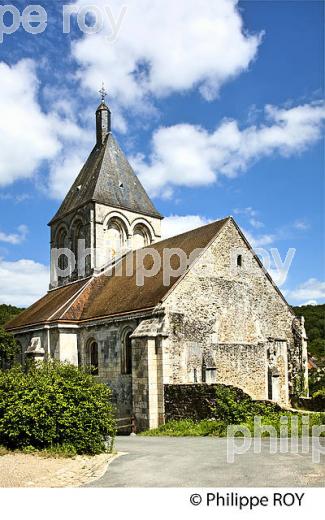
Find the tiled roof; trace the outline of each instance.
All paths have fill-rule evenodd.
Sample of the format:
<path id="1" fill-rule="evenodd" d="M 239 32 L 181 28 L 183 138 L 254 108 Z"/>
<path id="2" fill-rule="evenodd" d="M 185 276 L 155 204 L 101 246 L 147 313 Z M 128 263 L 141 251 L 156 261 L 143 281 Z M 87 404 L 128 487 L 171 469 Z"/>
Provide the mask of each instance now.
<path id="1" fill-rule="evenodd" d="M 118 144 L 110 132 L 102 146 L 95 146 L 56 214 L 52 220 L 51 223 L 91 201 L 93 201 L 118 208 L 130 210 L 140 214 L 162 218 L 160 214 L 154 206 Z"/>
<path id="2" fill-rule="evenodd" d="M 121 260 L 120 269 L 121 275 L 113 271 L 109 277 L 106 272 L 87 280 L 82 281 L 51 291 L 31 307 L 11 321 L 6 328 L 10 330 L 21 328 L 39 323 L 51 323 L 60 321 L 79 322 L 152 309 L 162 301 L 181 276 L 171 278 L 168 284 L 164 285 L 163 280 L 163 264 L 161 260 L 161 267 L 155 275 L 144 279 L 144 284 L 140 286 L 136 283 L 140 267 L 133 269 L 131 277 L 126 275 L 126 268 L 127 256 Z M 205 249 L 218 234 L 229 219 L 224 219 L 154 244 L 149 247 L 156 251 L 162 260 L 164 249 L 181 248 L 188 258 L 193 251 Z M 152 257 L 148 255 L 144 259 L 144 268 L 150 270 L 152 263 Z M 175 271 L 179 265 L 179 259 L 174 255 L 170 262 L 172 267 Z M 135 267 L 136 265 L 135 258 L 136 252 L 132 252 Z M 192 256 L 191 261 L 195 261 Z"/>
<path id="3" fill-rule="evenodd" d="M 18 315 L 6 324 L 5 328 L 9 330 L 35 324 L 53 321 L 52 316 L 56 316 L 63 313 L 64 309 L 68 304 L 80 291 L 88 281 L 83 280 L 49 292 L 46 295 L 36 302 L 30 307 Z"/>

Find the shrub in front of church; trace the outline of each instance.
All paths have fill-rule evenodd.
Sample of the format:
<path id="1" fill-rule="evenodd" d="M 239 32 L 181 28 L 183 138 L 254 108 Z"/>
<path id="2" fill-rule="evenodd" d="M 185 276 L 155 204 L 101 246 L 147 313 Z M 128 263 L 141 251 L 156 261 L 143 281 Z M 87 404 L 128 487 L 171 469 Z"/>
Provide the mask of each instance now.
<path id="1" fill-rule="evenodd" d="M 207 385 L 199 384 L 195 385 L 180 385 L 168 388 L 167 393 L 169 412 L 167 423 L 156 429 L 144 432 L 140 435 L 153 436 L 214 436 L 223 437 L 227 435 L 229 425 L 240 425 L 246 427 L 253 437 L 256 432 L 254 418 L 260 418 L 261 426 L 272 426 L 280 437 L 283 426 L 282 422 L 284 418 L 287 425 L 286 434 L 290 437 L 297 426 L 299 437 L 306 429 L 306 425 L 303 431 L 303 411 L 300 413 L 282 409 L 278 404 L 267 401 L 255 401 L 241 389 L 223 384 Z M 308 415 L 309 423 L 309 434 L 312 435 L 312 426 L 320 426 L 325 424 L 325 413 L 315 413 Z M 320 403 L 324 396 L 320 391 L 318 398 Z M 203 414 L 198 418 L 197 410 L 203 410 Z M 261 436 L 268 435 L 267 429 Z M 297 424 L 291 419 L 298 418 Z M 175 413 L 173 417 L 171 412 Z"/>
<path id="2" fill-rule="evenodd" d="M 34 448 L 38 450 L 55 449 L 66 450 L 80 454 L 98 454 L 111 448 L 115 433 L 114 409 L 111 403 L 111 391 L 106 385 L 99 383 L 90 375 L 83 370 L 70 365 L 57 362 L 50 362 L 35 366 L 31 366 L 26 373 L 21 367 L 15 367 L 7 371 L 0 371 L 0 444 L 10 449 L 23 449 Z"/>
<path id="3" fill-rule="evenodd" d="M 13 336 L 9 334 L 0 326 L 0 367 L 4 368 L 8 366 L 13 362 L 19 351 L 17 344 Z"/>
<path id="4" fill-rule="evenodd" d="M 282 409 L 278 404 L 267 401 L 255 401 L 241 389 L 220 384 L 214 386 L 214 397 L 210 402 L 210 417 L 218 421 L 221 421 L 227 424 L 241 424 L 251 420 L 256 416 L 271 417 L 276 416 L 282 413 Z"/>

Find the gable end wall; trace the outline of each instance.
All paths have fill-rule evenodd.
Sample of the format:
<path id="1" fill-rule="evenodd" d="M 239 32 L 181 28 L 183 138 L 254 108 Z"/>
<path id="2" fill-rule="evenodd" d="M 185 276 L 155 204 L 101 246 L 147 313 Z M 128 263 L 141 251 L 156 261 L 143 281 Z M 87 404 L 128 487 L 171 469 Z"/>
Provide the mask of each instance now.
<path id="1" fill-rule="evenodd" d="M 301 361 L 295 350 L 294 338 L 292 331 L 293 313 L 262 270 L 231 219 L 219 235 L 170 293 L 164 302 L 169 339 L 165 343 L 165 358 L 169 360 L 165 370 L 168 374 L 166 383 L 189 383 L 203 380 L 202 367 L 203 363 L 210 369 L 209 374 L 215 375 L 217 382 L 239 386 L 255 398 L 262 399 L 268 398 L 268 361 L 267 356 L 269 345 L 276 340 L 287 346 L 289 362 L 289 375 L 294 372 Z M 281 377 L 280 400 L 285 403 L 288 399 L 288 374 L 282 373 Z M 285 372 L 287 360 L 279 357 L 279 366 Z M 237 267 L 237 254 L 242 254 L 242 267 Z"/>

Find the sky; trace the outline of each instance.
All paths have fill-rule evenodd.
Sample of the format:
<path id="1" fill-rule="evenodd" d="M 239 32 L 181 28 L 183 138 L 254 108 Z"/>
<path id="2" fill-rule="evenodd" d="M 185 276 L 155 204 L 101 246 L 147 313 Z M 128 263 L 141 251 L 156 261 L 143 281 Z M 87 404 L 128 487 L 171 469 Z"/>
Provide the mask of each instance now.
<path id="1" fill-rule="evenodd" d="M 221 0 L 114 0 L 38 1 L 47 17 L 42 27 L 38 22 L 28 26 L 28 1 L 12 1 L 12 14 L 0 10 L 0 302 L 27 307 L 48 290 L 49 278 L 49 222 L 95 143 L 95 111 L 99 101 L 98 91 L 104 81 L 112 114 L 113 132 L 160 212 L 164 215 L 163 234 L 169 236 L 229 215 L 233 216 L 266 264 L 290 305 L 325 303 L 324 198 L 324 5 L 323 1 Z M 281 260 L 285 268 L 280 274 L 276 268 Z M 31 34 L 30 27 L 39 27 L 39 34 Z M 75 14 L 67 16 L 69 7 Z"/>

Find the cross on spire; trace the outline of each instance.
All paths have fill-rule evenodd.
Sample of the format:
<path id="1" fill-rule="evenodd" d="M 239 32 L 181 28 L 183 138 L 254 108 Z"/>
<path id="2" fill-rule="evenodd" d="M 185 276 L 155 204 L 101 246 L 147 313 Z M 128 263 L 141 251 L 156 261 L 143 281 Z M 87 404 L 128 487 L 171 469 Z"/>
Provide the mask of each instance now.
<path id="1" fill-rule="evenodd" d="M 104 82 L 102 83 L 102 87 L 99 91 L 100 95 L 101 93 L 101 98 L 102 102 L 105 102 L 105 99 L 108 93 L 105 88 Z"/>

